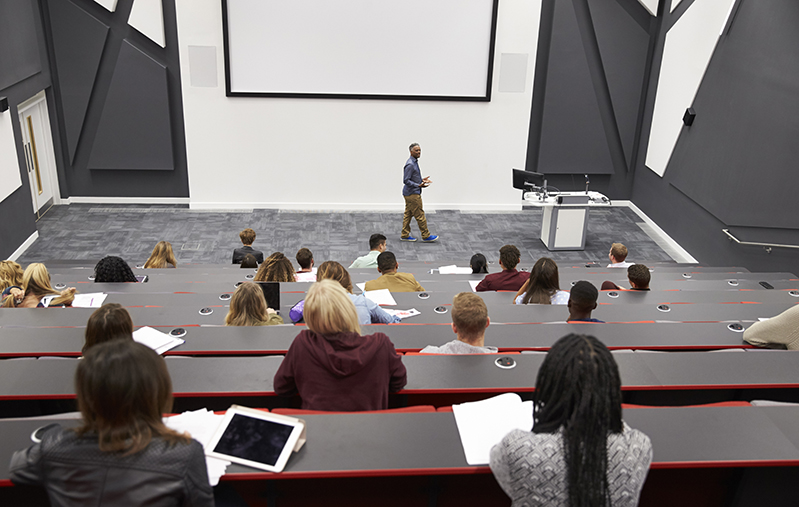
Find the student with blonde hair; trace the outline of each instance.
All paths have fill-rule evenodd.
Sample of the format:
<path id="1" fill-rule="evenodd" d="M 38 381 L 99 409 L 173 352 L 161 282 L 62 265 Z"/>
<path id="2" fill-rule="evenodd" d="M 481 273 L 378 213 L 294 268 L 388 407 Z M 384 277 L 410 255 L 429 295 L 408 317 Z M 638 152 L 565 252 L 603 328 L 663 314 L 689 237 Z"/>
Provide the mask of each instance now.
<path id="1" fill-rule="evenodd" d="M 302 399 L 302 409 L 330 411 L 357 411 L 386 409 L 388 405 L 388 393 L 399 391 L 406 383 L 406 370 L 388 337 L 382 333 L 362 336 L 355 307 L 344 288 L 334 280 L 322 280 L 311 285 L 305 300 L 304 312 L 307 328 L 294 339 L 274 378 L 274 388 L 277 395 L 288 396 L 298 394 Z"/>
<path id="2" fill-rule="evenodd" d="M 20 264 L 10 260 L 0 261 L 0 290 L 4 291 L 11 287 L 21 288 L 23 274 L 24 272 Z"/>
<path id="3" fill-rule="evenodd" d="M 166 241 L 160 241 L 155 246 L 149 258 L 146 262 L 143 267 L 147 269 L 152 268 L 168 268 L 167 264 L 171 264 L 171 266 L 177 268 L 177 263 L 171 243 Z"/>
<path id="4" fill-rule="evenodd" d="M 225 319 L 225 326 L 258 326 L 284 324 L 284 322 L 274 309 L 268 307 L 262 290 L 258 284 L 251 282 L 245 282 L 238 286 L 234 292 L 230 302 L 230 306 L 229 311 Z"/>
<path id="5" fill-rule="evenodd" d="M 374 323 L 400 323 L 401 319 L 388 313 L 371 300 L 367 298 L 362 294 L 356 295 L 352 293 L 353 287 L 349 273 L 341 264 L 335 261 L 326 261 L 319 266 L 317 274 L 317 280 L 331 279 L 336 281 L 347 291 L 350 298 L 355 306 L 359 322 L 362 326 Z"/>
<path id="6" fill-rule="evenodd" d="M 24 270 L 21 289 L 12 288 L 3 301 L 3 306 L 7 308 L 15 307 L 20 308 L 52 307 L 61 306 L 71 306 L 77 289 L 71 287 L 59 292 L 52 288 L 50 281 L 50 275 L 43 263 L 32 263 Z"/>
<path id="7" fill-rule="evenodd" d="M 282 252 L 276 252 L 266 258 L 259 268 L 253 280 L 256 281 L 289 282 L 296 282 L 294 268 L 290 260 L 286 258 Z"/>

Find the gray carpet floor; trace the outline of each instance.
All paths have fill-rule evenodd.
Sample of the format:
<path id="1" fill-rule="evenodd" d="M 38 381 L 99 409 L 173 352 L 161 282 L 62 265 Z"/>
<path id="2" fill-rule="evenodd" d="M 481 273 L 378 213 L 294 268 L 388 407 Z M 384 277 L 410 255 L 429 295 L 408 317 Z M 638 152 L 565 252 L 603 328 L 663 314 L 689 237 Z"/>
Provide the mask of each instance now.
<path id="1" fill-rule="evenodd" d="M 350 264 L 354 258 L 367 252 L 369 236 L 377 231 L 388 237 L 388 249 L 395 253 L 399 261 L 428 261 L 466 265 L 474 252 L 482 252 L 492 263 L 497 261 L 499 247 L 512 243 L 520 248 L 525 264 L 547 255 L 559 262 L 606 262 L 610 243 L 623 242 L 630 251 L 629 260 L 640 262 L 667 262 L 673 260 L 645 231 L 638 216 L 627 208 L 603 208 L 590 210 L 585 251 L 549 252 L 539 238 L 542 211 L 536 209 L 517 212 L 477 213 L 454 211 L 428 212 L 428 222 L 431 232 L 440 236 L 439 242 L 427 244 L 399 242 L 402 213 L 364 212 L 335 212 L 263 210 L 241 211 L 207 211 L 191 210 L 184 206 L 110 205 L 73 204 L 68 206 L 55 206 L 38 222 L 39 238 L 18 260 L 22 263 L 62 260 L 78 260 L 90 265 L 106 255 L 120 255 L 132 265 L 144 263 L 156 242 L 163 240 L 171 242 L 179 263 L 229 263 L 233 248 L 240 246 L 238 231 L 251 226 L 258 234 L 253 246 L 267 254 L 280 250 L 293 259 L 299 248 L 306 247 L 312 250 L 317 265 L 328 259 Z M 418 229 L 414 220 L 411 234 L 418 237 Z"/>

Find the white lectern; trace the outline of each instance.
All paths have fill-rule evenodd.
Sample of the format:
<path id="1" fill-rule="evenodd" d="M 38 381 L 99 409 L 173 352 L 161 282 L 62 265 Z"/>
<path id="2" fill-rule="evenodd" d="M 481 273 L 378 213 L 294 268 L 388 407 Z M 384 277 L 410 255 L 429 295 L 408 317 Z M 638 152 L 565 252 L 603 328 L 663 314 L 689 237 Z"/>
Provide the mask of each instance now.
<path id="1" fill-rule="evenodd" d="M 590 206 L 603 205 L 609 205 L 609 200 L 601 194 L 594 192 L 562 192 L 554 196 L 546 196 L 532 192 L 527 192 L 522 203 L 542 208 L 543 213 L 540 238 L 549 251 L 567 250 L 584 250 L 588 218 L 588 210 Z"/>

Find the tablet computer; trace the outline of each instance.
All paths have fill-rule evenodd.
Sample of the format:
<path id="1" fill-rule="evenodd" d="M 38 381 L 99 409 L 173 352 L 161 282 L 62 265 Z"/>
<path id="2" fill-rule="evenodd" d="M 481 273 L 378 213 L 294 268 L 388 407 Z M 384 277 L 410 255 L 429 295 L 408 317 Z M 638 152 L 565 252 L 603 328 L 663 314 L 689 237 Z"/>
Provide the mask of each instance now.
<path id="1" fill-rule="evenodd" d="M 206 449 L 205 455 L 272 472 L 281 472 L 292 452 L 301 448 L 305 441 L 305 422 L 299 419 L 233 405 L 227 412 Z"/>
<path id="2" fill-rule="evenodd" d="M 255 283 L 259 284 L 264 294 L 266 302 L 268 307 L 280 313 L 280 282 L 266 282 L 260 281 Z"/>

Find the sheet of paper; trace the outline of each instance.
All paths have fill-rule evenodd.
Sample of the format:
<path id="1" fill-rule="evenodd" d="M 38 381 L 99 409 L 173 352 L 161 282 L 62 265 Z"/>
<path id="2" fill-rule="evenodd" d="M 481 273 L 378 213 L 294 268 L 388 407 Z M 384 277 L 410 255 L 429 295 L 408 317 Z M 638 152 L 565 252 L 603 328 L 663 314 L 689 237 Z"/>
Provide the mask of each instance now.
<path id="1" fill-rule="evenodd" d="M 204 449 L 207 451 L 206 447 L 219 425 L 224 418 L 223 414 L 218 415 L 206 409 L 199 409 L 199 410 L 183 413 L 175 416 L 164 418 L 164 423 L 170 428 L 179 432 L 187 432 L 196 440 L 202 444 Z M 206 461 L 208 472 L 209 482 L 211 486 L 216 486 L 221 478 L 230 462 L 225 460 L 206 456 Z"/>
<path id="2" fill-rule="evenodd" d="M 476 292 L 476 288 L 478 284 L 479 284 L 481 280 L 468 280 L 469 283 L 473 292 Z"/>
<path id="3" fill-rule="evenodd" d="M 487 465 L 489 461 L 491 448 L 502 440 L 504 436 L 514 429 L 531 430 L 533 425 L 532 401 L 522 402 L 520 397 L 514 393 L 506 393 L 486 400 L 453 405 L 453 411 L 463 447 L 467 463 L 471 465 Z"/>
<path id="4" fill-rule="evenodd" d="M 379 305 L 384 306 L 394 306 L 397 304 L 395 300 L 388 289 L 378 289 L 380 290 L 366 291 L 364 292 L 364 296 Z"/>
<path id="5" fill-rule="evenodd" d="M 75 296 L 72 305 L 73 307 L 92 308 L 100 308 L 107 297 L 107 294 L 100 292 L 97 293 L 75 294 Z"/>
<path id="6" fill-rule="evenodd" d="M 365 292 L 365 282 L 361 282 L 363 283 L 358 283 L 354 284 L 362 291 L 360 292 Z"/>
<path id="7" fill-rule="evenodd" d="M 420 312 L 414 308 L 413 309 L 407 310 L 383 309 L 392 316 L 396 316 L 402 319 L 415 316 L 417 315 L 421 315 L 421 312 Z"/>
<path id="8" fill-rule="evenodd" d="M 151 348 L 159 354 L 163 353 L 185 343 L 185 340 L 173 337 L 148 326 L 145 326 L 133 332 L 133 338 L 136 342 L 141 343 Z"/>
<path id="9" fill-rule="evenodd" d="M 459 267 L 455 265 L 450 265 L 448 266 L 442 266 L 438 268 L 440 274 L 472 274 L 472 267 Z"/>

